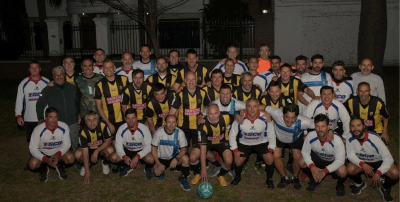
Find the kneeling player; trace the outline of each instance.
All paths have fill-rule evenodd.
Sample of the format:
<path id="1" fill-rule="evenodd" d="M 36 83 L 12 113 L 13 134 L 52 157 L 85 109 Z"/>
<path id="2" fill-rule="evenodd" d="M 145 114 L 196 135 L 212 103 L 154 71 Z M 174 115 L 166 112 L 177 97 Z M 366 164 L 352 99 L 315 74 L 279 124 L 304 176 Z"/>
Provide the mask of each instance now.
<path id="1" fill-rule="evenodd" d="M 48 107 L 45 112 L 45 122 L 37 126 L 33 131 L 29 147 L 31 155 L 29 162 L 29 168 L 34 171 L 40 171 L 39 180 L 40 182 L 47 182 L 49 169 L 48 171 L 47 165 L 56 168 L 60 179 L 66 179 L 67 175 L 65 169 L 65 165 L 71 164 L 75 162 L 74 155 L 69 150 L 71 144 L 68 125 L 63 122 L 58 122 L 59 115 L 58 110 L 52 107 Z"/>
<path id="2" fill-rule="evenodd" d="M 231 184 L 236 186 L 241 180 L 242 165 L 252 152 L 255 152 L 262 156 L 263 159 L 266 164 L 265 170 L 267 175 L 267 180 L 266 182 L 268 189 L 274 189 L 272 177 L 274 170 L 274 159 L 273 154 L 276 147 L 276 140 L 275 131 L 271 122 L 265 122 L 265 118 L 262 117 L 264 113 L 258 110 L 259 105 L 258 100 L 254 98 L 250 98 L 246 103 L 246 110 L 244 120 L 242 124 L 238 124 L 236 120 L 233 123 L 229 135 L 229 143 L 234 155 L 235 165 L 235 177 Z M 236 137 L 239 131 L 239 142 L 237 143 Z"/>
<path id="3" fill-rule="evenodd" d="M 212 103 L 207 106 L 207 117 L 204 124 L 198 126 L 198 144 L 195 144 L 191 152 L 190 157 L 190 163 L 194 171 L 195 175 L 191 182 L 193 184 L 197 184 L 200 180 L 207 181 L 206 159 L 206 155 L 207 151 L 212 150 L 216 150 L 217 153 L 223 157 L 223 163 L 218 175 L 218 180 L 221 186 L 227 186 L 226 179 L 225 181 L 224 175 L 229 172 L 232 162 L 232 153 L 229 148 L 228 127 L 232 122 L 233 120 L 227 112 L 220 112 L 217 104 Z"/>
<path id="4" fill-rule="evenodd" d="M 120 173 L 120 177 L 127 176 L 133 169 L 138 167 L 139 160 L 143 160 L 145 164 L 145 169 L 146 177 L 149 181 L 153 175 L 151 170 L 154 164 L 154 160 L 150 152 L 151 150 L 151 140 L 152 138 L 148 127 L 141 123 L 137 122 L 137 117 L 136 110 L 130 107 L 125 113 L 125 119 L 126 123 L 121 126 L 118 130 L 116 134 L 116 140 L 115 147 L 116 151 L 110 156 L 110 162 L 115 163 L 126 164 Z"/>
<path id="5" fill-rule="evenodd" d="M 349 137 L 346 141 L 346 150 L 349 161 L 348 168 L 348 172 L 349 178 L 353 180 L 355 184 L 351 186 L 353 195 L 357 195 L 368 186 L 366 184 L 362 179 L 360 175 L 364 172 L 367 176 L 372 177 L 371 184 L 374 187 L 378 187 L 381 177 L 383 178 L 383 182 L 379 190 L 385 201 L 394 201 L 390 194 L 392 186 L 397 183 L 399 176 L 399 168 L 394 162 L 393 158 L 385 144 L 376 133 L 367 131 L 363 120 L 359 118 L 353 118 L 350 123 L 350 128 L 352 137 Z"/>
<path id="6" fill-rule="evenodd" d="M 181 129 L 177 128 L 177 118 L 173 115 L 168 115 L 165 120 L 166 125 L 163 127 L 161 127 L 156 131 L 152 140 L 152 152 L 151 152 L 155 162 L 155 165 L 153 169 L 155 176 L 157 176 L 158 181 L 164 181 L 164 173 L 167 168 L 175 169 L 177 165 L 181 165 L 182 174 L 179 178 L 182 188 L 186 191 L 190 191 L 191 188 L 187 180 L 187 176 L 189 175 L 189 159 L 186 154 L 187 148 L 187 141 L 184 133 Z"/>
<path id="7" fill-rule="evenodd" d="M 345 182 L 347 174 L 347 170 L 344 164 L 345 160 L 345 149 L 340 135 L 330 130 L 329 119 L 325 114 L 320 114 L 314 117 L 315 131 L 309 132 L 304 142 L 302 149 L 302 153 L 303 159 L 299 160 L 300 167 L 302 167 L 304 173 L 310 178 L 310 184 L 307 188 L 307 191 L 313 191 L 320 183 L 325 176 L 330 173 L 335 172 L 339 177 L 337 181 L 336 190 L 337 196 L 344 196 L 345 192 L 344 182 Z"/>
<path id="8" fill-rule="evenodd" d="M 85 123 L 84 127 L 80 129 L 79 135 L 80 141 L 80 147 L 75 152 L 75 158 L 79 163 L 84 164 L 84 168 L 80 169 L 80 175 L 84 177 L 84 183 L 89 183 L 91 175 L 89 168 L 97 162 L 99 155 L 105 158 L 102 162 L 103 173 L 107 175 L 110 171 L 108 163 L 109 157 L 114 151 L 113 147 L 111 145 L 111 133 L 105 122 L 99 122 L 99 117 L 97 113 L 93 111 L 89 111 L 85 116 Z"/>

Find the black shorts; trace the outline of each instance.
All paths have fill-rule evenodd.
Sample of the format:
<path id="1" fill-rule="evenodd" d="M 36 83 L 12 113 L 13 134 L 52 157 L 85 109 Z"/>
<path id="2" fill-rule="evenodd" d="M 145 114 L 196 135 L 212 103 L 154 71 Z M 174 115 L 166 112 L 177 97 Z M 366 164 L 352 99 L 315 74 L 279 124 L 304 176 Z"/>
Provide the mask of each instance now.
<path id="1" fill-rule="evenodd" d="M 311 151 L 311 159 L 316 167 L 322 169 L 326 168 L 328 166 L 334 162 L 335 161 L 327 161 L 320 158 L 315 152 Z"/>
<path id="2" fill-rule="evenodd" d="M 382 161 L 372 162 L 363 162 L 369 165 L 373 168 L 373 172 L 375 173 L 382 164 L 384 162 L 381 160 Z"/>
<path id="3" fill-rule="evenodd" d="M 198 131 L 194 129 L 188 129 L 180 128 L 185 134 L 185 135 L 188 145 L 189 148 L 190 146 L 191 145 L 195 146 L 194 145 L 198 144 Z M 192 140 L 192 145 L 191 143 L 190 145 L 190 140 Z"/>
<path id="4" fill-rule="evenodd" d="M 269 143 L 267 143 L 269 142 L 263 143 L 256 145 L 246 145 L 239 143 L 238 144 L 238 150 L 244 154 L 241 154 L 241 157 L 245 157 L 245 158 L 249 157 L 252 152 L 254 152 L 261 156 L 267 153 L 268 153 L 268 147 Z"/>
<path id="5" fill-rule="evenodd" d="M 302 133 L 299 137 L 298 139 L 291 143 L 284 143 L 278 140 L 280 139 L 276 138 L 276 147 L 278 148 L 282 148 L 282 149 L 287 145 L 292 149 L 302 150 L 303 145 L 304 141 L 304 133 Z"/>
<path id="6" fill-rule="evenodd" d="M 230 147 L 228 142 L 226 141 L 227 142 L 223 142 L 219 144 L 208 144 L 206 145 L 207 151 L 214 151 L 218 152 L 222 157 L 223 152 L 226 150 L 230 150 Z M 193 145 L 193 148 L 197 148 L 200 149 L 200 144 L 197 144 Z"/>
<path id="7" fill-rule="evenodd" d="M 131 151 L 127 149 L 124 147 L 124 151 L 126 155 L 127 156 L 132 159 L 133 158 L 142 150 L 136 151 Z"/>
<path id="8" fill-rule="evenodd" d="M 122 122 L 116 123 L 111 123 L 113 124 L 115 129 L 115 134 L 114 132 L 111 136 L 112 140 L 115 140 L 117 131 L 118 131 L 119 127 L 120 127 L 125 123 L 123 120 Z"/>
<path id="9" fill-rule="evenodd" d="M 170 166 L 171 162 L 177 155 L 176 155 L 170 159 L 166 160 L 168 159 L 164 159 L 158 158 L 161 164 L 162 164 L 166 167 L 164 168 L 168 168 Z"/>
<path id="10" fill-rule="evenodd" d="M 30 142 L 31 136 L 35 127 L 38 125 L 38 122 L 24 122 L 24 127 L 26 134 L 26 138 L 27 142 Z"/>

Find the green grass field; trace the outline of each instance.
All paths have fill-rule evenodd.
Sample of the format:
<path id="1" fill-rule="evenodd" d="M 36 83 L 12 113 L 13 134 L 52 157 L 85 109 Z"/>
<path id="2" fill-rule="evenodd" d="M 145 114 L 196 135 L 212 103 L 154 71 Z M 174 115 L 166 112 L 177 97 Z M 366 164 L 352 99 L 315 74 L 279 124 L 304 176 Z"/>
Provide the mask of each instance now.
<path id="1" fill-rule="evenodd" d="M 196 193 L 196 186 L 192 186 L 192 190 L 188 192 L 183 192 L 178 181 L 179 173 L 167 171 L 164 182 L 158 182 L 154 177 L 150 182 L 145 179 L 143 167 L 130 173 L 128 177 L 120 178 L 115 174 L 103 175 L 101 165 L 95 165 L 92 169 L 92 177 L 89 185 L 83 184 L 83 177 L 79 176 L 79 172 L 73 167 L 67 168 L 68 180 L 60 180 L 55 170 L 50 170 L 49 179 L 46 183 L 38 183 L 38 173 L 33 173 L 29 171 L 22 171 L 29 157 L 28 148 L 24 132 L 17 129 L 14 116 L 14 106 L 17 88 L 19 81 L 0 81 L 1 93 L 0 100 L 1 110 L 0 127 L 2 131 L 0 135 L 0 157 L 1 161 L 0 168 L 0 201 L 178 201 L 194 201 L 201 200 Z M 266 177 L 256 173 L 253 167 L 254 163 L 254 156 L 251 157 L 246 173 L 242 175 L 242 182 L 236 187 L 220 187 L 216 178 L 210 178 L 210 182 L 214 185 L 214 194 L 208 201 L 317 201 L 335 201 L 339 200 L 350 201 L 382 201 L 382 197 L 378 190 L 369 187 L 358 196 L 351 196 L 349 185 L 346 185 L 346 194 L 343 198 L 336 197 L 335 185 L 336 181 L 329 176 L 325 178 L 321 186 L 316 189 L 314 193 L 310 194 L 305 189 L 307 182 L 301 182 L 303 187 L 300 191 L 294 190 L 292 186 L 283 189 L 267 190 L 265 184 Z M 399 67 L 386 67 L 384 73 L 384 79 L 386 90 L 388 110 L 391 116 L 389 126 L 391 151 L 395 161 L 399 162 Z M 392 188 L 393 201 L 399 201 L 399 184 Z M 275 187 L 279 182 L 279 174 L 275 171 L 274 176 Z M 229 183 L 232 179 L 228 174 L 226 178 Z"/>

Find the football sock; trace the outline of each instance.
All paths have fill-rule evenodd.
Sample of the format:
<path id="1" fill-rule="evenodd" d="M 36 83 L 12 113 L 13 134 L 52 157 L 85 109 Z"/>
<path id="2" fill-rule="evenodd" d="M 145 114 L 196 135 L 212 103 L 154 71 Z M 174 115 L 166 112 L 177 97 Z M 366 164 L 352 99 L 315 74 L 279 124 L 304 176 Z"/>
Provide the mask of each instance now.
<path id="1" fill-rule="evenodd" d="M 356 184 L 361 184 L 362 182 L 361 173 L 359 173 L 355 175 L 349 175 L 349 178 L 353 180 Z"/>
<path id="2" fill-rule="evenodd" d="M 216 167 L 221 167 L 221 164 L 217 161 L 213 161 L 215 162 L 210 162 Z"/>
<path id="3" fill-rule="evenodd" d="M 223 165 L 220 170 L 220 172 L 218 176 L 223 176 L 227 173 L 229 172 L 230 168 L 226 169 Z"/>
<path id="4" fill-rule="evenodd" d="M 195 174 L 200 174 L 201 171 L 199 170 L 201 170 L 200 163 L 199 161 L 194 162 L 196 163 L 191 163 L 190 161 L 190 164 Z"/>
<path id="5" fill-rule="evenodd" d="M 385 181 L 383 185 L 382 185 L 384 189 L 390 188 L 391 187 L 395 184 L 397 183 L 398 179 L 396 179 L 396 180 L 389 177 L 385 175 L 385 177 L 384 175 Z"/>
<path id="6" fill-rule="evenodd" d="M 240 166 L 236 165 L 234 169 L 235 169 L 235 175 L 240 178 L 241 176 L 242 169 L 242 165 Z"/>
<path id="7" fill-rule="evenodd" d="M 266 163 L 265 170 L 267 175 L 267 179 L 272 179 L 272 178 L 274 171 L 274 164 L 269 165 L 267 164 Z"/>
<path id="8" fill-rule="evenodd" d="M 184 178 L 188 178 L 187 177 L 189 174 L 189 167 L 187 167 L 181 166 L 182 177 Z"/>

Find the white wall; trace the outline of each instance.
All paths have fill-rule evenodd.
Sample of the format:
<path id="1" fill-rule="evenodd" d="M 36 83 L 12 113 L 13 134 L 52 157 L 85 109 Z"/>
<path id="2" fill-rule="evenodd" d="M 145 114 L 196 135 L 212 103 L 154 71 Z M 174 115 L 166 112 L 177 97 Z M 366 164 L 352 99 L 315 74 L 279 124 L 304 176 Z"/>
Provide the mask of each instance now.
<path id="1" fill-rule="evenodd" d="M 296 56 L 302 54 L 310 58 L 314 54 L 318 53 L 324 56 L 326 65 L 330 66 L 334 61 L 339 59 L 344 61 L 349 66 L 357 65 L 357 50 L 359 19 L 361 6 L 360 1 L 342 1 L 318 2 L 311 0 L 306 1 L 292 0 L 276 0 L 275 7 L 275 53 L 281 57 L 283 62 L 287 62 L 293 64 Z M 393 0 L 388 0 L 387 6 L 388 10 L 388 32 L 385 56 L 384 61 L 385 65 L 399 65 L 399 38 L 398 3 Z"/>

